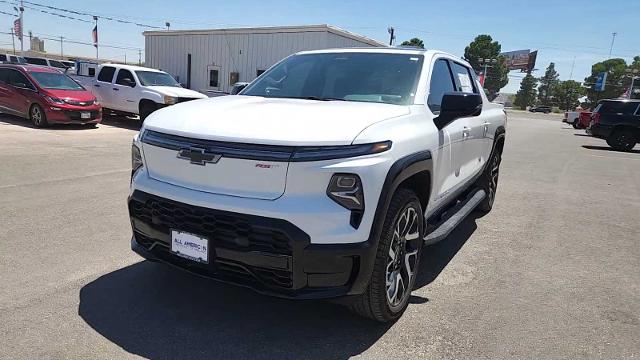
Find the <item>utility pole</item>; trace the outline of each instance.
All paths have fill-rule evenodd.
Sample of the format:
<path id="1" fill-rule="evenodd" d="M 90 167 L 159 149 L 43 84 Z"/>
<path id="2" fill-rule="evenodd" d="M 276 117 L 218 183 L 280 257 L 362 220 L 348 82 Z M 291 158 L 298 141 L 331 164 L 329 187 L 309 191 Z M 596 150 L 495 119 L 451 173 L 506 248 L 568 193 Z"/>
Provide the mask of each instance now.
<path id="1" fill-rule="evenodd" d="M 20 3 L 19 11 L 20 13 L 20 35 L 21 51 L 21 55 L 24 55 L 23 37 L 24 29 L 24 24 L 23 15 L 24 9 L 23 4 L 23 0 L 21 0 Z"/>
<path id="2" fill-rule="evenodd" d="M 165 24 L 167 32 L 168 31 L 170 30 L 170 22 L 166 22 Z"/>
<path id="3" fill-rule="evenodd" d="M 16 54 L 15 45 L 14 30 L 12 26 L 11 30 L 12 42 L 13 53 L 14 55 Z"/>
<path id="4" fill-rule="evenodd" d="M 124 62 L 126 66 L 127 63 L 127 55 L 125 51 L 124 56 Z"/>
<path id="5" fill-rule="evenodd" d="M 138 65 L 141 65 L 141 51 L 142 50 L 138 49 L 138 53 L 139 57 Z"/>
<path id="6" fill-rule="evenodd" d="M 60 55 L 62 61 L 63 59 L 63 38 L 64 40 L 63 36 L 60 36 Z"/>
<path id="7" fill-rule="evenodd" d="M 574 56 L 571 69 L 570 76 L 569 80 L 572 80 L 573 73 L 575 65 L 576 57 L 577 56 Z"/>
<path id="8" fill-rule="evenodd" d="M 617 32 L 613 32 L 612 35 L 612 39 L 609 53 L 609 57 L 607 58 L 611 59 L 612 51 L 614 44 L 616 36 L 617 36 Z"/>
<path id="9" fill-rule="evenodd" d="M 392 46 L 395 39 L 395 29 L 393 27 L 389 27 L 388 30 L 389 35 L 390 33 L 390 38 L 389 45 Z"/>

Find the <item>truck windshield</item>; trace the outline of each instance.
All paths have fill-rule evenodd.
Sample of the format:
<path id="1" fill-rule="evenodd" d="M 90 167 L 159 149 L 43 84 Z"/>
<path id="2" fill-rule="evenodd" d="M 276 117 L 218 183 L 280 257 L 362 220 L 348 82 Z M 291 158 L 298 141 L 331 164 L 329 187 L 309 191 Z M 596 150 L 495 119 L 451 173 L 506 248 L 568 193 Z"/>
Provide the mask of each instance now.
<path id="1" fill-rule="evenodd" d="M 84 88 L 66 75 L 59 73 L 55 72 L 30 72 L 30 75 L 35 79 L 39 86 L 46 89 L 69 90 L 84 90 Z"/>
<path id="2" fill-rule="evenodd" d="M 180 85 L 172 76 L 168 74 L 163 72 L 143 71 L 136 71 L 137 76 L 140 81 L 141 85 L 146 86 L 167 86 L 180 87 Z"/>
<path id="3" fill-rule="evenodd" d="M 412 103 L 414 97 L 423 60 L 423 55 L 405 54 L 347 52 L 343 53 L 325 53 L 294 55 L 284 60 L 268 71 L 242 91 L 241 95 L 281 98 L 294 98 L 330 101 L 334 100 L 385 103 L 403 105 Z"/>

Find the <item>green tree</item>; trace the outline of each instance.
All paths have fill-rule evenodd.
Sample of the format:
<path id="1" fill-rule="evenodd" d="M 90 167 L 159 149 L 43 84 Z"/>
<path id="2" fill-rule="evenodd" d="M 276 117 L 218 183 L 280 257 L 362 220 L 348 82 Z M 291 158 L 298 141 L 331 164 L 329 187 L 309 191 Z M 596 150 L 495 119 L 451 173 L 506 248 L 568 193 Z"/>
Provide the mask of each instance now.
<path id="1" fill-rule="evenodd" d="M 424 41 L 418 38 L 412 38 L 411 40 L 405 41 L 401 43 L 401 46 L 411 46 L 418 47 L 424 49 Z"/>
<path id="2" fill-rule="evenodd" d="M 552 61 L 547 68 L 544 76 L 539 79 L 540 85 L 538 88 L 538 100 L 540 105 L 549 106 L 556 105 L 556 102 L 554 101 L 555 87 L 557 87 L 559 83 L 559 75 L 555 69 L 555 65 Z"/>
<path id="3" fill-rule="evenodd" d="M 553 96 L 556 103 L 561 109 L 566 110 L 572 110 L 576 108 L 580 103 L 579 99 L 585 95 L 586 91 L 578 81 L 568 80 L 559 82 L 554 89 L 554 94 Z"/>
<path id="4" fill-rule="evenodd" d="M 536 92 L 537 79 L 530 74 L 527 74 L 521 82 L 519 91 L 516 94 L 514 105 L 519 107 L 520 109 L 525 110 L 529 106 L 533 106 L 535 103 L 537 90 Z"/>
<path id="5" fill-rule="evenodd" d="M 628 67 L 624 59 L 614 58 L 597 63 L 592 66 L 591 75 L 585 79 L 585 85 L 589 86 L 587 93 L 588 100 L 587 105 L 593 108 L 599 99 L 616 98 L 622 95 L 628 85 L 623 83 L 623 79 L 628 76 L 625 71 Z M 600 72 L 606 72 L 608 73 L 605 85 L 605 90 L 602 92 L 597 92 L 594 90 L 597 77 Z"/>
<path id="6" fill-rule="evenodd" d="M 464 59 L 468 61 L 477 73 L 484 71 L 483 59 L 495 59 L 496 63 L 490 65 L 485 76 L 484 87 L 491 99 L 495 98 L 501 88 L 507 85 L 508 81 L 508 70 L 506 66 L 504 57 L 500 55 L 501 51 L 501 46 L 498 41 L 494 41 L 490 35 L 479 35 L 465 48 Z"/>

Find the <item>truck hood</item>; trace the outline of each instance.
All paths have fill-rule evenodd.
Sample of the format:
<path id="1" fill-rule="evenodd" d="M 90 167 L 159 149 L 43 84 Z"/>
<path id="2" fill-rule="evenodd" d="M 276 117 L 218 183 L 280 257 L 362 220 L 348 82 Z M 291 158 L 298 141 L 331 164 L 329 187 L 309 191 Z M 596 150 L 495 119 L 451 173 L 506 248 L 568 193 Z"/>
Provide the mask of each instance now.
<path id="1" fill-rule="evenodd" d="M 280 98 L 268 98 L 252 96 L 232 95 L 182 103 L 156 111 L 145 120 L 143 128 L 164 133 L 188 137 L 221 141 L 277 145 L 303 146 L 316 145 L 350 145 L 362 130 L 374 123 L 411 113 L 408 106 L 374 103 L 342 101 L 322 101 Z"/>
<path id="2" fill-rule="evenodd" d="M 190 98 L 207 98 L 207 96 L 199 92 L 192 90 L 180 87 L 166 86 L 146 86 L 146 88 L 168 96 Z"/>

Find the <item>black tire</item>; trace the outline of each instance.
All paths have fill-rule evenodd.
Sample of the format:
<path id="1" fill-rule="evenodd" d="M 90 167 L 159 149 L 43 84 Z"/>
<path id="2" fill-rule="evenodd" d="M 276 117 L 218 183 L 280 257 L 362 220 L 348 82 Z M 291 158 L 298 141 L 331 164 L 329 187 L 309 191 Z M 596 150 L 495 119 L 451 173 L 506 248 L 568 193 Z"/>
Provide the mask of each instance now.
<path id="1" fill-rule="evenodd" d="M 383 225 L 378 244 L 374 266 L 370 283 L 364 293 L 351 300 L 349 304 L 351 310 L 360 315 L 381 322 L 388 322 L 398 319 L 407 308 L 419 266 L 424 230 L 424 220 L 420 201 L 414 192 L 400 187 L 394 194 L 389 206 Z M 402 295 L 399 295 L 401 282 L 403 290 Z M 394 284 L 388 283 L 387 279 L 393 279 Z M 407 219 L 412 219 L 410 224 Z M 394 257 L 391 255 L 400 253 Z"/>
<path id="2" fill-rule="evenodd" d="M 33 104 L 29 110 L 29 118 L 32 122 L 35 127 L 40 128 L 41 128 L 49 126 L 49 124 L 46 118 L 46 115 L 44 111 L 41 106 L 37 104 Z"/>
<path id="3" fill-rule="evenodd" d="M 572 124 L 573 128 L 576 129 L 580 129 L 580 124 L 578 119 L 576 119 Z"/>
<path id="4" fill-rule="evenodd" d="M 140 120 L 144 121 L 153 111 L 157 110 L 157 105 L 154 103 L 147 101 L 140 103 L 139 108 L 139 112 Z"/>
<path id="5" fill-rule="evenodd" d="M 497 190 L 499 175 L 499 168 L 501 161 L 501 153 L 496 149 L 487 163 L 483 173 L 477 181 L 477 186 L 485 191 L 486 195 L 484 199 L 479 204 L 475 210 L 485 213 L 491 212 Z"/>
<path id="6" fill-rule="evenodd" d="M 629 151 L 633 149 L 637 143 L 638 139 L 632 131 L 628 129 L 620 129 L 614 131 L 609 137 L 606 141 L 609 146 L 616 150 L 621 151 Z"/>

